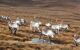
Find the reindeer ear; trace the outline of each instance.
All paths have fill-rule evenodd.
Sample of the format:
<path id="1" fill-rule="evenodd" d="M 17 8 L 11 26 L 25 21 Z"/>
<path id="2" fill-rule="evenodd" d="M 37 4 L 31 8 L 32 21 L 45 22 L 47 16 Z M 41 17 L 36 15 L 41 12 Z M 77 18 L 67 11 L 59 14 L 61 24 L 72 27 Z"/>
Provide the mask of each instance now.
<path id="1" fill-rule="evenodd" d="M 74 37 L 77 37 L 79 35 L 75 34 L 74 33 Z"/>

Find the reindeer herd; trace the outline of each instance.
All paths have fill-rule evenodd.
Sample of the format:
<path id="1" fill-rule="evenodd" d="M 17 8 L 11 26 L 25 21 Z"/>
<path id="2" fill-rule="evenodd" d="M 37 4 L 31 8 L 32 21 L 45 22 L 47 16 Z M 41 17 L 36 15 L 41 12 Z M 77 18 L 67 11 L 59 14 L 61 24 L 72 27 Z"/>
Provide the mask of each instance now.
<path id="1" fill-rule="evenodd" d="M 30 20 L 29 26 L 30 30 L 34 31 L 35 33 L 36 31 L 40 33 L 38 34 L 42 34 L 40 36 L 40 39 L 42 35 L 45 35 L 49 37 L 49 39 L 56 37 L 54 36 L 61 33 L 59 32 L 62 31 L 69 30 L 70 26 L 70 24 L 64 24 L 62 23 L 58 24 L 54 24 L 50 22 L 43 24 L 44 23 L 40 21 L 39 18 L 35 17 L 34 18 L 31 22 Z M 16 35 L 17 31 L 19 30 L 20 26 L 24 26 L 25 24 L 28 25 L 26 24 L 27 22 L 28 21 L 22 18 L 17 17 L 16 20 L 12 20 L 9 16 L 0 16 L 0 21 L 3 22 L 7 23 L 7 25 L 9 29 L 9 31 L 10 31 L 12 35 Z M 76 47 L 78 43 L 79 45 L 80 43 L 80 38 L 78 36 L 74 35 L 74 39 L 73 40 L 75 41 Z M 41 26 L 42 26 L 42 27 L 41 28 Z"/>

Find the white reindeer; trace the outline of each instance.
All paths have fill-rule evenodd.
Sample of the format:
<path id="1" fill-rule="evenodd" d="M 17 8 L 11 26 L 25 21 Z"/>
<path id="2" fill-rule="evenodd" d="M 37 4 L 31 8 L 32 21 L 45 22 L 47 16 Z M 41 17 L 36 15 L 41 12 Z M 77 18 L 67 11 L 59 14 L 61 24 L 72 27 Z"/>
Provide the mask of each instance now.
<path id="1" fill-rule="evenodd" d="M 11 21 L 10 17 L 6 16 L 1 16 L 0 19 L 1 21 L 5 21 L 6 22 Z"/>
<path id="2" fill-rule="evenodd" d="M 19 30 L 19 25 L 15 22 L 8 22 L 8 25 L 9 29 L 13 35 L 16 35 L 16 31 Z"/>
<path id="3" fill-rule="evenodd" d="M 50 27 L 54 30 L 56 30 L 56 33 L 60 33 L 58 32 L 63 29 L 64 30 L 68 30 L 70 26 L 69 24 L 56 24 L 58 25 L 53 25 Z"/>
<path id="4" fill-rule="evenodd" d="M 21 20 L 21 24 L 25 24 L 26 20 L 25 22 L 25 19 L 21 19 L 20 22 Z"/>
<path id="5" fill-rule="evenodd" d="M 80 43 L 80 37 L 78 35 L 74 34 L 74 41 L 76 46 L 78 46 Z"/>
<path id="6" fill-rule="evenodd" d="M 55 32 L 51 29 L 46 27 L 42 27 L 42 29 L 40 37 L 40 39 L 42 35 L 45 35 L 49 37 L 49 41 L 50 40 L 52 40 L 50 39 L 55 37 Z M 50 42 L 51 42 L 52 41 L 50 41 Z"/>
<path id="7" fill-rule="evenodd" d="M 40 26 L 42 23 L 42 22 L 36 19 L 30 22 L 30 29 L 34 31 L 34 33 L 37 29 L 40 33 Z"/>
<path id="8" fill-rule="evenodd" d="M 26 20 L 21 18 L 22 19 L 18 18 L 15 20 L 17 21 L 13 21 L 20 25 L 24 25 L 26 22 Z"/>
<path id="9" fill-rule="evenodd" d="M 53 38 L 55 34 L 51 29 L 43 28 L 42 29 L 42 34 L 49 36 L 51 36 Z"/>
<path id="10" fill-rule="evenodd" d="M 61 28 L 65 30 L 68 30 L 70 27 L 70 25 L 68 24 L 60 24 Z"/>
<path id="11" fill-rule="evenodd" d="M 52 29 L 57 33 L 59 33 L 59 31 L 61 28 L 61 26 L 59 25 L 52 25 L 51 28 Z"/>
<path id="12" fill-rule="evenodd" d="M 51 23 L 46 23 L 45 26 L 50 27 L 51 25 Z"/>

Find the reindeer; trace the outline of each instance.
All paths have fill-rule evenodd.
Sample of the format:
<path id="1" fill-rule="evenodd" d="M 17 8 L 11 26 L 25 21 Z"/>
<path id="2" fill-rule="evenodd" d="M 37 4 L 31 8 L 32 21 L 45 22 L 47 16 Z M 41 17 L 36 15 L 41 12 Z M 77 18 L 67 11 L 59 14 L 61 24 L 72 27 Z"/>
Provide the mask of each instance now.
<path id="1" fill-rule="evenodd" d="M 42 29 L 40 37 L 40 39 L 42 35 L 44 35 L 48 36 L 49 40 L 50 38 L 50 44 L 51 42 L 51 38 L 54 38 L 55 36 L 55 32 L 51 29 L 47 27 L 43 26 L 45 27 L 42 27 Z"/>
<path id="2" fill-rule="evenodd" d="M 50 28 L 52 24 L 49 22 L 44 25 L 49 28 Z"/>
<path id="3" fill-rule="evenodd" d="M 56 30 L 56 33 L 59 33 L 60 29 L 61 30 L 65 31 L 68 30 L 70 27 L 71 29 L 70 24 L 63 24 L 63 20 L 62 19 L 58 25 L 58 23 L 55 25 L 51 25 L 51 28 L 54 30 Z M 58 22 L 57 18 L 56 21 L 57 22 Z"/>
<path id="4" fill-rule="evenodd" d="M 11 21 L 10 17 L 6 16 L 1 16 L 0 19 L 1 21 L 6 22 Z"/>
<path id="5" fill-rule="evenodd" d="M 70 24 L 60 24 L 61 28 L 61 29 L 66 30 L 68 30 L 70 28 Z"/>
<path id="6" fill-rule="evenodd" d="M 46 23 L 45 26 L 50 27 L 52 25 L 50 23 Z"/>
<path id="7" fill-rule="evenodd" d="M 8 25 L 10 32 L 11 30 L 11 34 L 16 35 L 16 31 L 19 30 L 19 26 L 18 23 L 14 22 L 10 21 L 12 22 L 8 22 Z"/>
<path id="8" fill-rule="evenodd" d="M 75 38 L 73 38 L 74 42 L 74 43 L 77 47 L 80 43 L 80 36 L 76 34 L 75 33 L 73 37 Z"/>
<path id="9" fill-rule="evenodd" d="M 40 25 L 43 23 L 35 18 L 34 19 L 34 20 L 30 22 L 30 30 L 33 30 L 35 32 L 37 29 L 40 33 Z"/>
<path id="10" fill-rule="evenodd" d="M 18 16 L 16 20 L 17 21 L 13 21 L 15 22 L 20 25 L 20 26 L 25 24 L 26 22 L 26 20 L 21 18 L 21 20 Z"/>
<path id="11" fill-rule="evenodd" d="M 50 27 L 51 27 L 52 23 L 52 20 L 50 19 L 48 19 L 48 21 L 45 25 L 45 26 Z"/>

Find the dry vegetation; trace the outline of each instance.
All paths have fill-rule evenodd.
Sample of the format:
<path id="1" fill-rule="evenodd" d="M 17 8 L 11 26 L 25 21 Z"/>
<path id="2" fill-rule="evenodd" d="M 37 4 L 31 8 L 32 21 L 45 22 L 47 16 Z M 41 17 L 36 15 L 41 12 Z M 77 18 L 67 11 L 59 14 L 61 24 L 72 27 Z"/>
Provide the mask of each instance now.
<path id="1" fill-rule="evenodd" d="M 79 17 L 80 15 L 79 4 L 77 5 L 73 3 L 73 6 L 64 6 L 62 4 L 61 8 L 59 5 L 55 6 L 55 4 L 50 5 L 52 4 L 45 5 L 47 4 L 39 4 L 33 7 L 32 5 L 32 7 L 22 6 L 16 7 L 16 6 L 14 7 L 9 5 L 8 7 L 8 5 L 0 4 L 1 8 L 0 6 L 0 15 L 9 16 L 13 19 L 17 19 L 15 18 L 18 17 L 24 18 L 29 21 L 33 19 L 33 16 L 39 16 L 40 20 L 44 23 L 49 21 L 50 20 L 54 22 L 52 23 L 56 23 L 55 20 L 55 19 L 59 19 L 57 23 L 61 23 L 60 22 L 59 20 L 63 20 L 64 22 L 62 23 L 69 23 L 71 27 L 69 31 L 65 32 L 60 32 L 63 34 L 56 35 L 56 37 L 51 40 L 57 41 L 60 43 L 55 45 L 43 44 L 35 44 L 31 43 L 30 39 L 31 40 L 33 38 L 37 38 L 37 37 L 39 38 L 40 36 L 37 34 L 29 30 L 29 25 L 23 26 L 21 27 L 19 31 L 18 31 L 16 36 L 13 36 L 11 35 L 9 30 L 8 29 L 7 25 L 4 23 L 0 22 L 0 50 L 46 50 L 44 49 L 49 50 L 80 50 L 80 47 L 79 46 L 75 47 L 77 46 L 74 46 L 73 41 L 73 34 L 75 33 L 80 35 L 80 30 L 79 32 L 80 28 L 80 17 Z M 48 1 L 45 2 L 48 3 Z M 46 37 L 41 37 L 43 38 L 44 38 Z M 37 0 L 33 0 L 35 1 Z M 72 3 L 70 4 L 72 5 Z M 51 7 L 48 7 L 49 6 Z"/>

